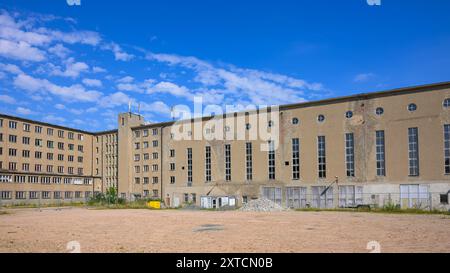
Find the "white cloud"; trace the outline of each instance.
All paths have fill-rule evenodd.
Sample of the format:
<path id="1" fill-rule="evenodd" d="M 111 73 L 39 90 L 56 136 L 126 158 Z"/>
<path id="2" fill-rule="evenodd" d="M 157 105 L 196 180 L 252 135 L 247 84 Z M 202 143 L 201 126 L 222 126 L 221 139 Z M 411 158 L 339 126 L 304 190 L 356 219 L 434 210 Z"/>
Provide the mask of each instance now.
<path id="1" fill-rule="evenodd" d="M 310 83 L 304 80 L 279 74 L 270 73 L 258 70 L 237 68 L 230 65 L 224 65 L 218 67 L 194 57 L 188 57 L 171 54 L 163 54 L 147 53 L 146 58 L 151 61 L 155 61 L 165 63 L 170 66 L 177 66 L 190 69 L 195 72 L 194 82 L 200 84 L 200 88 L 195 88 L 190 91 L 189 98 L 192 94 L 203 96 L 206 100 L 219 102 L 221 99 L 230 100 L 232 102 L 241 101 L 249 103 L 270 105 L 275 104 L 281 104 L 306 101 L 304 97 L 312 96 L 324 90 L 323 86 L 319 83 Z M 185 89 L 181 90 L 174 87 L 163 88 L 162 92 L 168 93 L 175 95 L 182 93 L 187 93 Z M 214 92 L 214 98 L 208 95 L 210 92 Z M 156 91 L 154 86 L 150 91 Z"/>
<path id="2" fill-rule="evenodd" d="M 94 66 L 92 70 L 93 70 L 93 73 L 103 73 L 107 72 L 106 69 L 102 68 L 103 67 Z"/>
<path id="3" fill-rule="evenodd" d="M 21 74 L 23 73 L 21 69 L 16 65 L 12 64 L 6 64 L 0 63 L 0 70 L 13 74 Z"/>
<path id="4" fill-rule="evenodd" d="M 50 64 L 51 70 L 50 74 L 52 75 L 64 77 L 78 78 L 81 73 L 89 71 L 89 67 L 86 63 L 82 62 L 75 62 L 74 58 L 69 58 L 65 63 L 65 70 L 63 71 L 62 72 L 61 68 Z"/>
<path id="5" fill-rule="evenodd" d="M 130 101 L 134 101 L 134 99 L 133 99 L 124 93 L 122 92 L 117 92 L 110 95 L 106 96 L 105 96 L 99 101 L 99 105 L 102 107 L 107 108 L 113 108 L 119 106 L 128 104 Z"/>
<path id="6" fill-rule="evenodd" d="M 130 83 L 134 81 L 134 78 L 130 76 L 126 76 L 122 78 L 117 80 L 117 82 L 122 83 Z"/>
<path id="7" fill-rule="evenodd" d="M 62 110 L 66 109 L 65 105 L 61 104 L 56 104 L 55 107 L 57 109 Z"/>
<path id="8" fill-rule="evenodd" d="M 87 78 L 82 80 L 83 84 L 87 85 L 85 86 L 94 87 L 102 87 L 102 82 L 100 80 L 96 79 L 89 79 Z"/>
<path id="9" fill-rule="evenodd" d="M 156 93 L 163 93 L 170 94 L 177 97 L 184 97 L 191 98 L 192 96 L 189 89 L 183 86 L 179 86 L 176 84 L 169 82 L 159 82 L 159 83 L 147 89 L 147 93 L 149 94 Z"/>
<path id="10" fill-rule="evenodd" d="M 16 76 L 14 80 L 14 85 L 17 87 L 27 91 L 32 92 L 50 93 L 63 99 L 69 101 L 94 102 L 98 100 L 102 96 L 102 92 L 86 90 L 83 86 L 79 85 L 65 86 L 60 86 L 52 83 L 45 79 L 39 79 L 25 74 L 21 74 Z"/>
<path id="11" fill-rule="evenodd" d="M 16 99 L 13 98 L 13 97 L 6 95 L 0 95 L 0 102 L 8 104 L 15 104 L 17 103 Z"/>
<path id="12" fill-rule="evenodd" d="M 61 124 L 65 123 L 66 120 L 63 117 L 51 115 L 46 115 L 48 116 L 44 116 L 43 120 L 46 122 L 51 123 L 63 123 Z"/>
<path id="13" fill-rule="evenodd" d="M 111 42 L 111 43 L 103 45 L 102 48 L 105 50 L 109 50 L 113 52 L 115 57 L 115 60 L 122 61 L 128 61 L 132 60 L 135 56 L 131 54 L 126 53 L 119 45 L 113 42 Z"/>
<path id="14" fill-rule="evenodd" d="M 16 109 L 16 113 L 20 115 L 30 115 L 34 114 L 34 112 L 27 108 L 19 107 Z"/>
<path id="15" fill-rule="evenodd" d="M 1 39 L 0 39 L 0 56 L 7 58 L 24 61 L 29 61 L 38 62 L 42 61 L 46 59 L 45 52 L 35 47 L 29 46 L 31 45 L 23 41 L 17 42 Z"/>
<path id="16" fill-rule="evenodd" d="M 171 111 L 171 109 L 168 105 L 161 101 L 157 101 L 149 104 L 147 103 L 141 103 L 141 111 L 146 112 L 150 112 L 157 113 L 165 115 L 170 115 Z"/>
<path id="17" fill-rule="evenodd" d="M 356 75 L 353 80 L 355 82 L 365 82 L 371 79 L 376 76 L 374 73 L 363 73 Z"/>
<path id="18" fill-rule="evenodd" d="M 54 46 L 49 48 L 48 51 L 53 54 L 57 56 L 62 59 L 67 57 L 67 55 L 71 53 L 71 50 L 70 50 L 61 44 L 58 44 Z"/>

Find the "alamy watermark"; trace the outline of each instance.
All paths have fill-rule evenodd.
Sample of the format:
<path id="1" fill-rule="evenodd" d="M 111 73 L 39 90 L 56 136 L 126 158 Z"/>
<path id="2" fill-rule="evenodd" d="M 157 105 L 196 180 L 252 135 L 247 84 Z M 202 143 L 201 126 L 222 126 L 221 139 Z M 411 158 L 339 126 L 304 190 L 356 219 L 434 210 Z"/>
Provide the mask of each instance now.
<path id="1" fill-rule="evenodd" d="M 366 0 L 368 5 L 373 6 L 381 6 L 381 0 Z"/>

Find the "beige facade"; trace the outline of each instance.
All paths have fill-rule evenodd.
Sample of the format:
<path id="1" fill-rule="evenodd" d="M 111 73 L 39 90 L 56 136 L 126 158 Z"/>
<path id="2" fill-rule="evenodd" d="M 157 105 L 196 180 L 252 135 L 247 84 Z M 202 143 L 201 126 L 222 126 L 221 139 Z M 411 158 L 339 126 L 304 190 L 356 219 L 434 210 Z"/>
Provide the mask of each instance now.
<path id="1" fill-rule="evenodd" d="M 450 82 L 297 104 L 280 106 L 271 128 L 277 128 L 279 133 L 273 152 L 262 150 L 260 146 L 268 143 L 267 139 L 193 140 L 174 140 L 174 127 L 180 123 L 168 122 L 157 124 L 146 124 L 141 116 L 130 113 L 120 114 L 118 118 L 118 130 L 99 133 L 75 132 L 75 136 L 84 134 L 83 140 L 60 140 L 66 144 L 84 145 L 83 164 L 63 162 L 64 167 L 84 168 L 82 177 L 96 180 L 90 191 L 104 191 L 111 186 L 117 186 L 119 194 L 126 199 L 145 198 L 160 198 L 169 206 L 177 206 L 190 203 L 205 207 L 219 207 L 227 205 L 239 205 L 251 199 L 263 196 L 290 207 L 349 207 L 366 204 L 375 205 L 397 204 L 403 207 L 419 207 L 448 208 L 448 194 L 450 187 Z M 269 127 L 270 115 L 267 121 L 258 121 L 258 112 L 243 112 L 222 118 L 227 128 L 210 128 L 211 118 L 183 122 L 189 124 L 202 124 L 202 133 L 206 138 L 216 130 L 224 130 L 225 134 L 237 135 L 243 132 L 246 136 L 258 127 Z M 30 133 L 32 140 L 40 136 L 32 132 L 22 132 L 22 128 L 10 129 L 7 123 L 15 118 L 3 116 L 1 168 L 2 175 L 16 175 L 8 169 L 14 159 L 18 165 L 30 161 L 31 165 L 40 160 L 8 156 L 8 148 L 17 146 L 18 153 L 25 149 L 21 144 L 9 143 L 8 135 L 15 134 L 19 138 Z M 37 190 L 45 185 L 0 183 L 0 191 Z M 186 134 L 194 136 L 196 132 L 193 125 Z M 67 190 L 57 184 L 49 186 L 62 191 Z M 79 154 L 64 149 L 64 155 Z M 41 165 L 52 164 L 43 159 Z M 37 148 L 47 154 L 47 148 Z M 242 117 L 243 121 L 236 122 L 236 117 Z M 65 132 L 75 131 L 66 127 Z"/>

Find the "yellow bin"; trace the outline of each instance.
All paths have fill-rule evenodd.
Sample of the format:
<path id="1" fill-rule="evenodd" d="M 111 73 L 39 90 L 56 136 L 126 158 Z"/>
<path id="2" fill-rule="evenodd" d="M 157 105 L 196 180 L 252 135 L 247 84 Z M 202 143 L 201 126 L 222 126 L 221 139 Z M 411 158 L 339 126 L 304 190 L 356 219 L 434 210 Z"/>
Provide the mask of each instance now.
<path id="1" fill-rule="evenodd" d="M 154 209 L 160 209 L 161 207 L 161 202 L 159 201 L 149 201 L 147 204 L 148 207 Z"/>

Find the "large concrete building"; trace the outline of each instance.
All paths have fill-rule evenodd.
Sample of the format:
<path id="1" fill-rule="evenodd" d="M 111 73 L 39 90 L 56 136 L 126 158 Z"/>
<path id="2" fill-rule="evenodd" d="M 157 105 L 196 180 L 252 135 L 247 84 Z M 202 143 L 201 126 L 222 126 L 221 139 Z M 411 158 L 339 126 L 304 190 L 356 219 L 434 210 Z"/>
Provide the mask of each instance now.
<path id="1" fill-rule="evenodd" d="M 361 204 L 377 205 L 396 204 L 405 208 L 410 207 L 448 209 L 448 199 L 450 188 L 450 83 L 448 82 L 282 106 L 261 110 L 225 114 L 197 119 L 151 124 L 147 124 L 142 116 L 130 112 L 118 115 L 118 130 L 93 133 L 0 114 L 0 200 L 1 204 L 36 202 L 79 201 L 111 187 L 116 187 L 121 197 L 131 200 L 138 198 L 159 198 L 168 206 L 176 207 L 187 203 L 205 207 L 239 206 L 248 200 L 265 197 L 288 207 L 351 207 Z M 269 131 L 276 129 L 276 138 L 250 138 L 251 131 L 263 128 Z M 219 132 L 227 137 L 223 139 L 208 136 Z M 180 139 L 176 134 L 181 134 L 185 137 Z M 200 129 L 201 138 L 196 137 Z"/>

